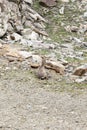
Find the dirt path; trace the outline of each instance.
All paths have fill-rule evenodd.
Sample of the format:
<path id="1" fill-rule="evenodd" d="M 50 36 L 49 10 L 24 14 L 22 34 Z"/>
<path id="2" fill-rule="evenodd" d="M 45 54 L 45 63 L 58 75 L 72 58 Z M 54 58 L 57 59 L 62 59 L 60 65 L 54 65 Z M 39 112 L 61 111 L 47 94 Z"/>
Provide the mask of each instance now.
<path id="1" fill-rule="evenodd" d="M 36 80 L 29 72 L 29 76 L 24 70 L 22 73 L 22 71 L 13 73 L 10 71 L 5 72 L 0 77 L 1 77 L 0 86 L 0 130 L 87 130 L 87 93 L 83 89 L 81 93 L 82 94 L 74 94 L 66 92 L 59 92 L 53 91 L 46 89 L 47 84 L 43 81 Z M 52 87 L 51 85 L 50 83 L 50 87 Z"/>

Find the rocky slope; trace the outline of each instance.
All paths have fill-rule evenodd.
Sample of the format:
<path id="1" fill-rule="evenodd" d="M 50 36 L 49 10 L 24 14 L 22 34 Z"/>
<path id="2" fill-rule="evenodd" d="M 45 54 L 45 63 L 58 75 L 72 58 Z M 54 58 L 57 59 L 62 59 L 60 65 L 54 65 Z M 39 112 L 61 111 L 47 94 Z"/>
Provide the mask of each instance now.
<path id="1" fill-rule="evenodd" d="M 86 130 L 87 128 L 87 67 L 87 43 L 86 39 L 87 31 L 87 0 L 61 0 L 57 1 L 53 0 L 49 0 L 49 2 L 45 0 L 41 0 L 37 1 L 29 0 L 16 1 L 12 0 L 0 0 L 0 130 L 21 130 L 19 129 L 27 130 Z M 44 71 L 48 77 L 43 80 L 39 79 L 37 75 L 38 73 L 38 67 L 41 66 L 43 57 L 45 58 Z"/>

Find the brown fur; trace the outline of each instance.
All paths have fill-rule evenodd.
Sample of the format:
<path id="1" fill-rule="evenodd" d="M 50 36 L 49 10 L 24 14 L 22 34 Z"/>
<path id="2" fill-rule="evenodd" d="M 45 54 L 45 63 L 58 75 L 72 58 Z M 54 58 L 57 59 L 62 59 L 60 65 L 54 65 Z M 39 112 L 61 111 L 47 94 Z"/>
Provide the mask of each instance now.
<path id="1" fill-rule="evenodd" d="M 47 79 L 48 76 L 46 71 L 45 68 L 46 61 L 45 57 L 42 57 L 42 63 L 40 67 L 38 69 L 37 75 L 39 79 Z"/>

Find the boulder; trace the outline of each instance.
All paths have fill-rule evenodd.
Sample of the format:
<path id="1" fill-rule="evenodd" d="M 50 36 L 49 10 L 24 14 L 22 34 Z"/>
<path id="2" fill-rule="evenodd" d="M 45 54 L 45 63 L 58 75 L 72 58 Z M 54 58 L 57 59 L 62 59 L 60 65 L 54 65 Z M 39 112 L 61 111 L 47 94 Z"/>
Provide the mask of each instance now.
<path id="1" fill-rule="evenodd" d="M 87 64 L 83 65 L 79 67 L 78 67 L 74 70 L 73 75 L 82 76 L 86 73 L 87 73 Z"/>
<path id="2" fill-rule="evenodd" d="M 47 7 L 51 7 L 56 6 L 56 0 L 40 0 L 39 3 L 41 5 Z"/>
<path id="3" fill-rule="evenodd" d="M 58 73 L 60 73 L 62 76 L 64 74 L 65 66 L 60 63 L 61 62 L 55 61 L 46 61 L 46 68 L 54 70 Z"/>

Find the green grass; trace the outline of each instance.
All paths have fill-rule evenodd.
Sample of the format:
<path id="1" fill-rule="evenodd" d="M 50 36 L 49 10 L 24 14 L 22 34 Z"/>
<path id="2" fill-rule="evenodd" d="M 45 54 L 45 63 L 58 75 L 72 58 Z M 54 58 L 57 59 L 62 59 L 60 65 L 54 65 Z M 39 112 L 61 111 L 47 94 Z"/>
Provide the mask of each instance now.
<path id="1" fill-rule="evenodd" d="M 41 15 L 49 21 L 49 22 L 46 27 L 46 29 L 49 35 L 52 40 L 53 41 L 61 43 L 64 43 L 64 39 L 66 39 L 68 35 L 69 36 L 73 36 L 71 37 L 77 36 L 75 37 L 80 37 L 79 34 L 72 32 L 68 32 L 64 29 L 65 28 L 63 27 L 68 25 L 72 26 L 70 25 L 74 25 L 79 26 L 79 24 L 77 20 L 75 19 L 78 19 L 80 15 L 82 15 L 83 12 L 82 11 L 78 9 L 78 3 L 76 2 L 69 2 L 69 4 L 65 3 L 64 5 L 61 1 L 58 1 L 56 7 L 54 8 L 45 8 L 39 5 L 39 1 L 35 1 L 34 4 L 34 8 L 39 12 L 40 12 Z M 59 9 L 63 6 L 65 6 L 65 10 L 64 15 L 60 15 L 59 13 Z M 44 10 L 46 10 L 48 11 L 44 13 Z M 61 24 L 65 24 L 64 25 L 64 26 L 62 26 Z"/>

